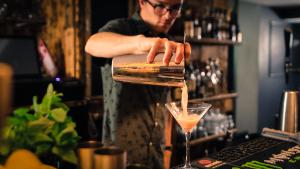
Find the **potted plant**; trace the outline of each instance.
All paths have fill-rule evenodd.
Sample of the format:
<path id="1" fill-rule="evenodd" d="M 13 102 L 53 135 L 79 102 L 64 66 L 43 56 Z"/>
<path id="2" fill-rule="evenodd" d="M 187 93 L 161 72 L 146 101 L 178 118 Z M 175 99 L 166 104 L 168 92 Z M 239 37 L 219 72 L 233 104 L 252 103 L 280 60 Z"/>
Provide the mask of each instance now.
<path id="1" fill-rule="evenodd" d="M 75 152 L 78 142 L 80 138 L 75 129 L 76 124 L 73 121 L 67 114 L 69 108 L 62 102 L 61 98 L 62 94 L 53 90 L 53 85 L 49 83 L 46 93 L 39 104 L 37 96 L 33 96 L 33 102 L 32 106 L 28 108 L 24 107 L 16 109 L 11 116 L 8 117 L 2 131 L 2 140 L 0 144 L 0 154 L 3 160 L 4 159 L 15 150 L 20 149 L 27 149 L 35 153 L 42 160 L 46 163 L 54 159 L 67 162 L 73 164 L 77 164 L 77 158 Z"/>

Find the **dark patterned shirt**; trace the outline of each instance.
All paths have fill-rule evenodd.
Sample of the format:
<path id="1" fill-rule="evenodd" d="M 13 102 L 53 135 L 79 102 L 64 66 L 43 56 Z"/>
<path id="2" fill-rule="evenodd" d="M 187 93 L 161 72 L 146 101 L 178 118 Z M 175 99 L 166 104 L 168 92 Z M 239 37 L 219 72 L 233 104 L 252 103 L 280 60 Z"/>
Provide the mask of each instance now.
<path id="1" fill-rule="evenodd" d="M 105 145 L 116 145 L 127 150 L 127 160 L 129 164 L 138 163 L 142 164 L 154 169 L 158 169 L 163 168 L 163 156 L 165 136 L 164 135 L 164 116 L 168 113 L 164 106 L 166 102 L 170 97 L 169 87 L 165 87 L 144 85 L 117 82 L 112 79 L 111 68 L 111 60 L 109 60 L 108 64 L 101 68 L 103 83 L 104 112 L 103 131 L 102 140 Z M 109 22 L 98 31 L 101 32 L 113 32 L 125 35 L 135 35 L 142 34 L 148 37 L 152 37 L 153 35 L 150 29 L 142 20 L 137 12 L 131 18 L 125 19 L 117 19 Z"/>

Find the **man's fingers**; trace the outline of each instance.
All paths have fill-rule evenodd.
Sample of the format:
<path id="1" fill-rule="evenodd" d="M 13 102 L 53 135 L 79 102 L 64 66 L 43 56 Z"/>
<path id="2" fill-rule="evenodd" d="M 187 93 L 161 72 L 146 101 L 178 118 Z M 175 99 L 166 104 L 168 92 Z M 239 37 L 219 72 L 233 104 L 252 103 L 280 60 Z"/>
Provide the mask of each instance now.
<path id="1" fill-rule="evenodd" d="M 176 50 L 175 61 L 176 64 L 180 64 L 182 60 L 184 55 L 183 56 L 184 52 L 184 45 L 182 44 L 177 44 Z"/>
<path id="2" fill-rule="evenodd" d="M 175 63 L 178 64 L 182 62 L 184 56 L 187 59 L 191 58 L 190 57 L 191 51 L 191 47 L 189 43 L 181 44 L 183 43 L 177 43 L 173 41 L 169 41 L 166 39 L 156 38 L 153 43 L 152 47 L 149 52 L 147 58 L 147 62 L 148 64 L 153 62 L 156 56 L 156 54 L 160 52 L 160 51 L 164 51 L 163 63 L 166 65 L 169 65 L 169 63 L 172 57 L 173 53 L 174 50 L 175 52 Z"/>
<path id="3" fill-rule="evenodd" d="M 156 55 L 159 51 L 160 45 L 161 45 L 160 42 L 161 44 L 160 40 L 156 40 L 153 45 L 148 54 L 147 58 L 147 62 L 148 64 L 153 62 Z"/>
<path id="4" fill-rule="evenodd" d="M 165 51 L 163 59 L 163 63 L 166 65 L 169 65 L 170 60 L 171 60 L 173 49 L 173 45 L 170 41 L 166 41 L 165 44 Z"/>
<path id="5" fill-rule="evenodd" d="M 185 46 L 185 50 L 183 51 L 185 51 L 185 55 L 184 55 L 186 59 L 189 59 L 191 54 L 191 47 L 189 43 L 185 43 L 184 48 Z"/>

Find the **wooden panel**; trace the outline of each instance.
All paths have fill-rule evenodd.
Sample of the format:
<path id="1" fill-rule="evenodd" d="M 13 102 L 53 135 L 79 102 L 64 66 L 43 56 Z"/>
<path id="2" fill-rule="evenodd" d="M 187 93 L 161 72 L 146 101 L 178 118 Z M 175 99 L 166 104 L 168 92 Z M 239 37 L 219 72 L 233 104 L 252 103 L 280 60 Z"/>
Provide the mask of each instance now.
<path id="1" fill-rule="evenodd" d="M 46 19 L 46 24 L 41 33 L 41 36 L 47 45 L 51 54 L 52 54 L 53 59 L 58 67 L 60 74 L 65 76 L 79 79 L 82 78 L 83 72 L 82 74 L 83 69 L 82 66 L 84 54 L 84 45 L 86 37 L 84 33 L 84 29 L 79 29 L 84 26 L 85 16 L 84 12 L 82 12 L 85 8 L 80 5 L 85 4 L 83 0 L 69 0 L 61 1 L 43 0 L 42 3 L 42 8 L 43 14 Z"/>

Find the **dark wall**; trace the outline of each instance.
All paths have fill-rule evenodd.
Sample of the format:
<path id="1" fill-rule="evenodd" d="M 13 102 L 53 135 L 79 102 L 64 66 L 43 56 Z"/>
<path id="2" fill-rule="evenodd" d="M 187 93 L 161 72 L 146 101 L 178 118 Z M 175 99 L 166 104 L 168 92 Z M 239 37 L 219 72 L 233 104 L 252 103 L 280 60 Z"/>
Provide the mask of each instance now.
<path id="1" fill-rule="evenodd" d="M 296 6 L 292 6 L 276 7 L 271 8 L 276 12 L 279 17 L 283 19 L 286 18 L 296 18 L 300 16 L 300 11 L 299 13 L 300 6 L 298 5 Z"/>
<path id="2" fill-rule="evenodd" d="M 108 21 L 117 18 L 123 18 L 128 16 L 128 1 L 124 0 L 111 0 L 107 1 L 97 0 L 92 0 L 91 3 L 91 13 L 92 25 L 91 23 L 92 28 L 91 29 L 93 34 L 97 32 L 99 28 L 100 28 L 105 25 Z M 93 56 L 92 61 L 92 95 L 102 95 L 102 87 L 100 67 L 105 63 L 105 59 L 95 58 Z"/>
<path id="3" fill-rule="evenodd" d="M 290 28 L 291 27 L 293 34 L 293 43 L 294 41 L 293 47 L 291 50 L 290 59 L 291 64 L 292 62 L 292 68 L 298 69 L 300 66 L 300 60 L 298 56 L 300 53 L 300 47 L 299 43 L 300 39 L 300 22 L 298 23 L 289 23 Z M 272 8 L 277 15 L 281 18 L 284 19 L 288 19 L 299 18 L 300 16 L 300 6 L 289 6 L 285 7 L 274 7 Z M 292 71 L 287 74 L 288 84 L 288 90 L 300 90 L 300 82 L 299 78 L 300 77 L 299 72 L 299 71 L 294 72 Z"/>
<path id="4" fill-rule="evenodd" d="M 293 24 L 291 25 L 293 32 L 293 46 L 290 58 L 290 60 L 294 69 L 298 69 L 298 70 L 294 72 L 290 72 L 289 75 L 289 82 L 290 90 L 296 90 L 300 91 L 300 76 L 299 72 L 300 64 L 300 57 L 299 59 L 300 51 L 300 43 L 299 45 L 300 39 L 300 23 L 298 24 Z"/>
<path id="5" fill-rule="evenodd" d="M 92 5 L 91 10 L 92 8 L 91 14 L 92 12 L 92 33 L 93 33 L 97 32 L 100 27 L 101 27 L 107 22 L 112 19 L 123 17 L 127 17 L 128 9 L 128 1 L 120 0 L 111 0 L 107 1 L 97 0 L 92 0 L 91 5 Z"/>

